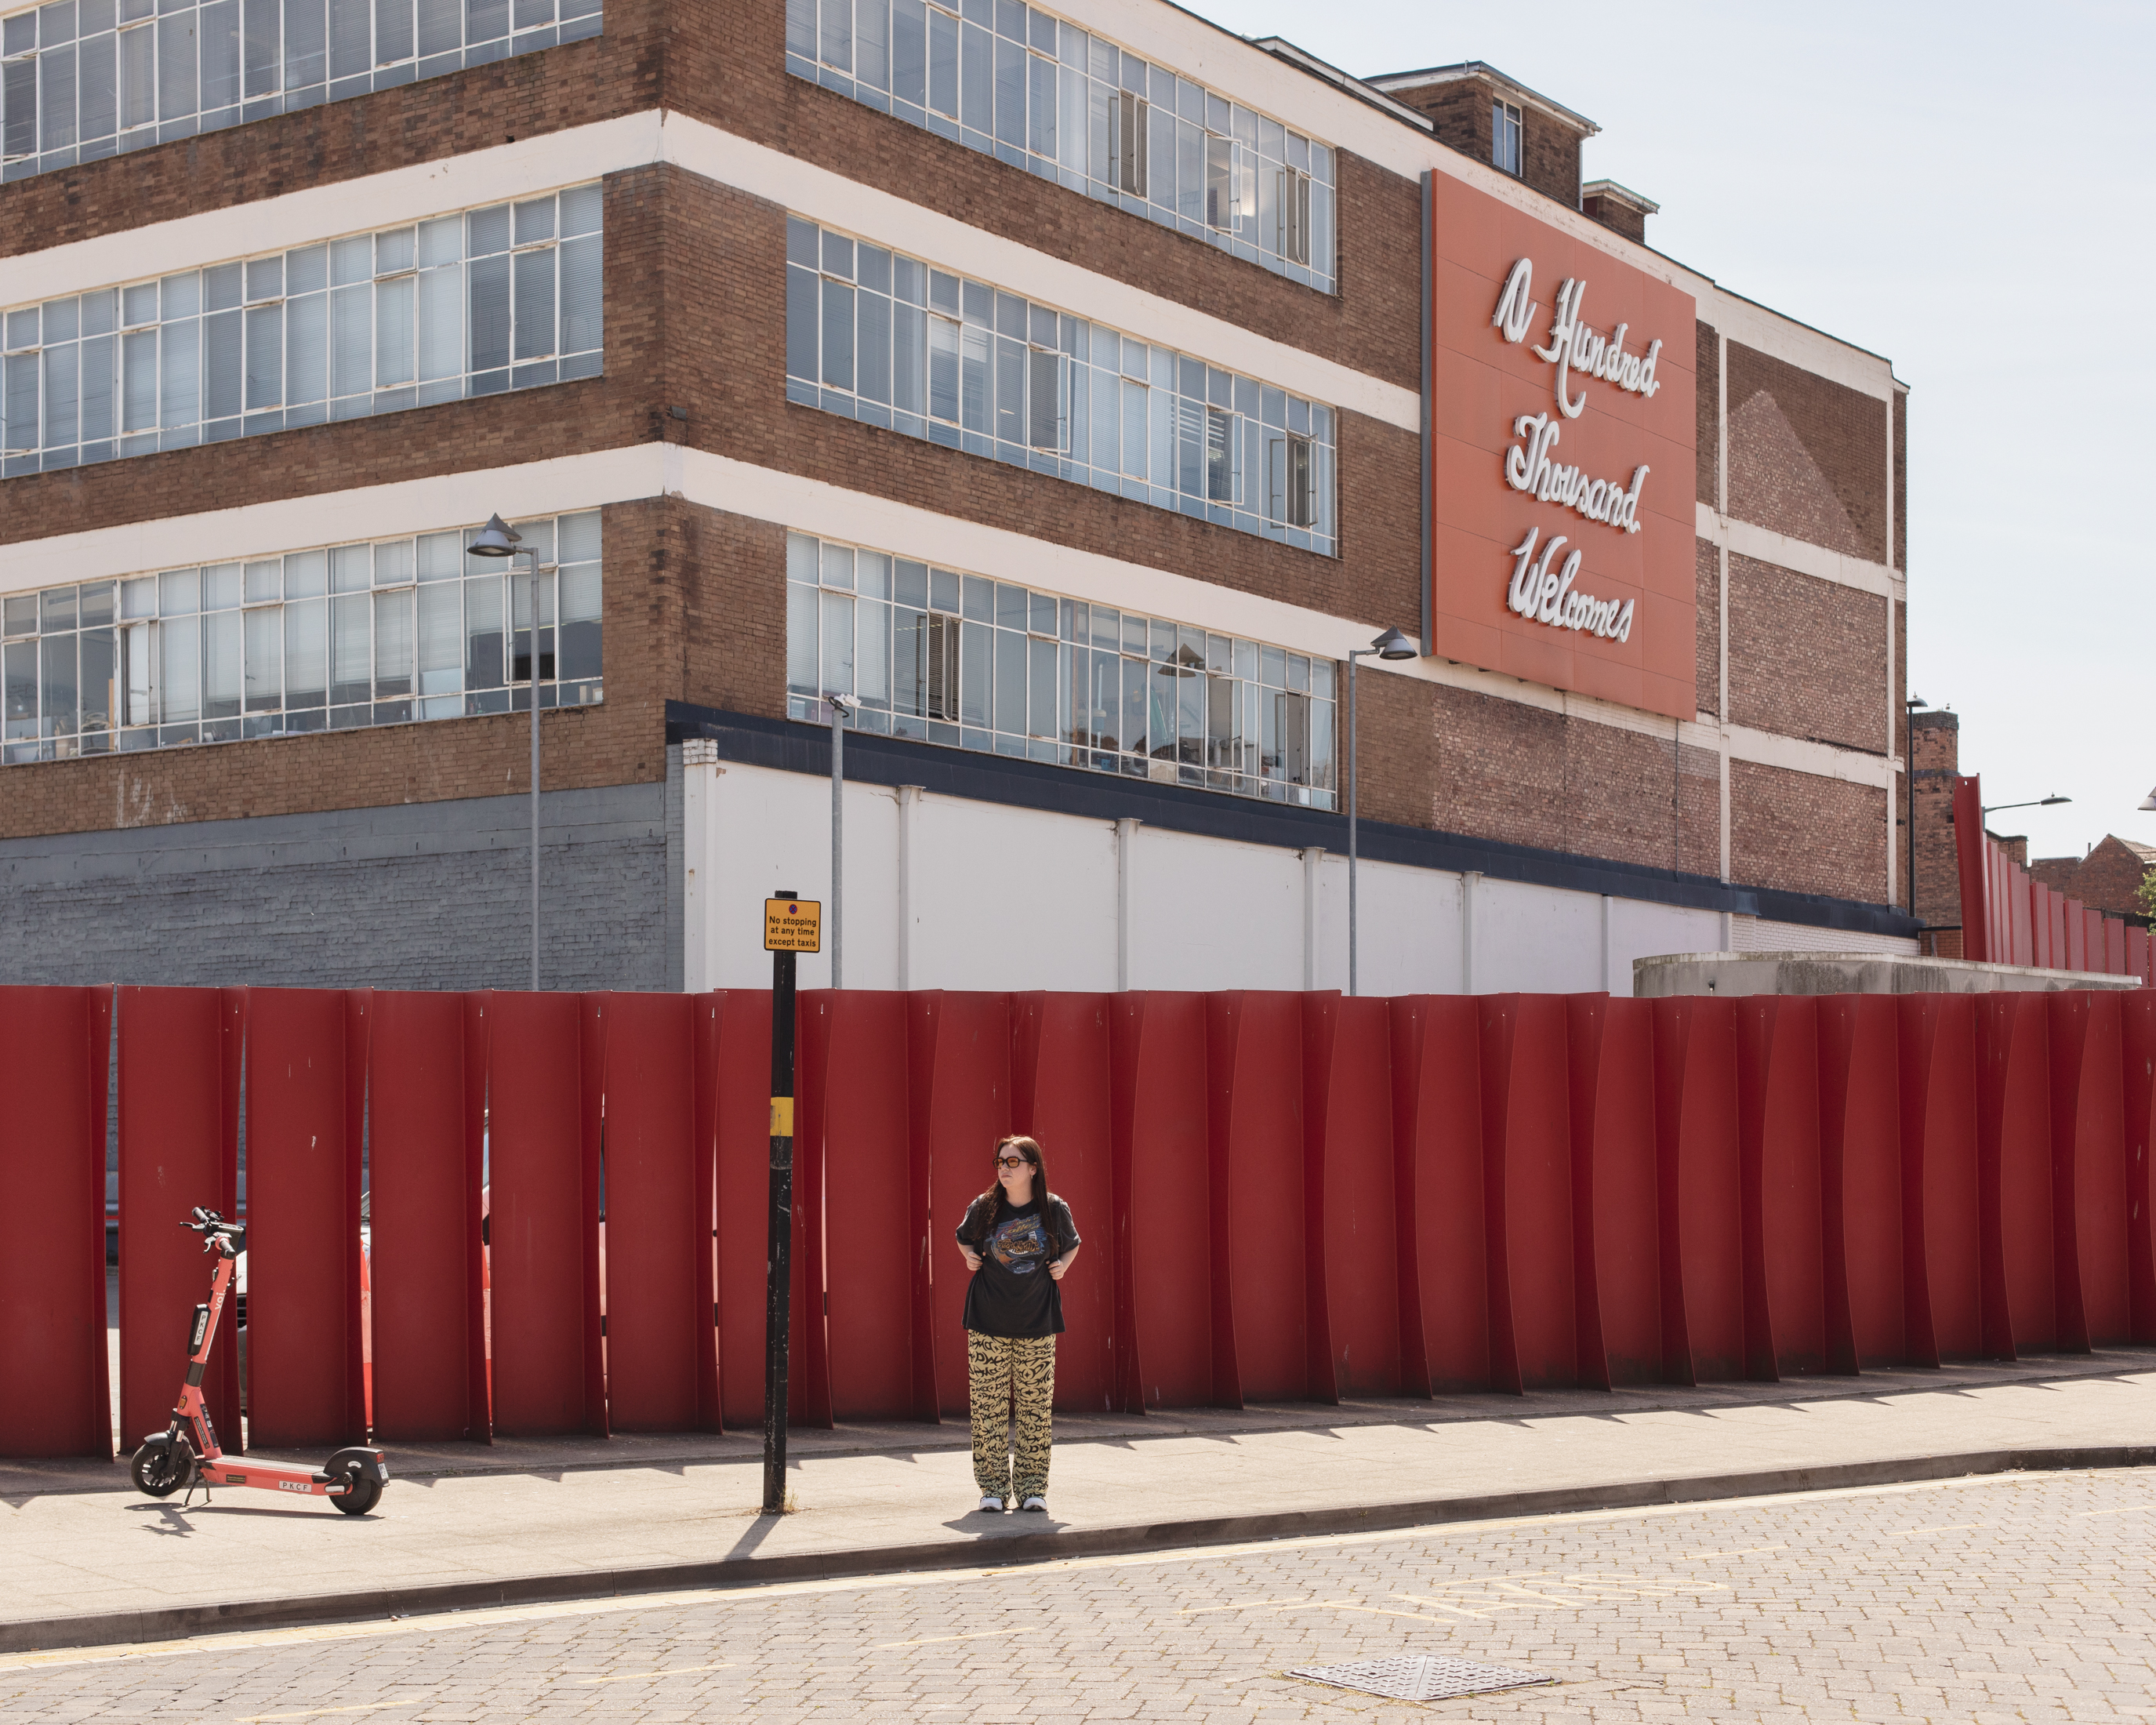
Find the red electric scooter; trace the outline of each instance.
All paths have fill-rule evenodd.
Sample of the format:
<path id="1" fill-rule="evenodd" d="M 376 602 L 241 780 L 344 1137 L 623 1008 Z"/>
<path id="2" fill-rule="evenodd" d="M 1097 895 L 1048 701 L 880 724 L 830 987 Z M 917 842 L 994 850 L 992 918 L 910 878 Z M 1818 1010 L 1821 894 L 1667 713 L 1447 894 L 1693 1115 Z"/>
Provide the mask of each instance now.
<path id="1" fill-rule="evenodd" d="M 249 1486 L 326 1499 L 349 1515 L 365 1515 L 377 1505 L 388 1476 L 382 1451 L 367 1446 L 340 1449 L 319 1471 L 297 1465 L 248 1460 L 234 1465 L 223 1457 L 201 1389 L 220 1313 L 234 1279 L 236 1259 L 244 1245 L 245 1224 L 224 1221 L 216 1211 L 196 1208 L 192 1222 L 180 1224 L 204 1235 L 204 1250 L 218 1255 L 208 1302 L 195 1307 L 187 1371 L 169 1430 L 147 1437 L 133 1458 L 132 1476 L 136 1488 L 154 1497 L 164 1497 L 186 1486 L 190 1497 L 198 1484 L 208 1496 L 210 1486 Z"/>

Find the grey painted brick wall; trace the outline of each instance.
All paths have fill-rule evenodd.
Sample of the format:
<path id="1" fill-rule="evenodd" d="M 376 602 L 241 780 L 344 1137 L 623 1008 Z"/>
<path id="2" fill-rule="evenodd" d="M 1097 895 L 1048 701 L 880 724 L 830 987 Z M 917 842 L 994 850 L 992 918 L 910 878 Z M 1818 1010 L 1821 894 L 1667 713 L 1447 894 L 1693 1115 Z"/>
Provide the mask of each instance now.
<path id="1" fill-rule="evenodd" d="M 529 800 L 508 796 L 298 815 L 170 825 L 0 842 L 0 983 L 316 986 L 451 989 L 526 987 L 529 947 Z M 669 855 L 669 814 L 679 827 L 678 793 L 658 783 L 542 793 L 542 987 L 550 989 L 660 989 L 679 986 L 681 957 Z"/>

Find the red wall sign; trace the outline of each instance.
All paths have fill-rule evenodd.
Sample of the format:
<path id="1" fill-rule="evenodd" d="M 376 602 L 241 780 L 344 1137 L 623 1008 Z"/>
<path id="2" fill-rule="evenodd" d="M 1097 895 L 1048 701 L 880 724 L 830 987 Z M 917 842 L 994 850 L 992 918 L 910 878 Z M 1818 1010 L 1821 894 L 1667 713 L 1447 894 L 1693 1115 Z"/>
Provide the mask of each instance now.
<path id="1" fill-rule="evenodd" d="M 1677 718 L 1696 716 L 1695 300 L 1606 251 L 1440 172 L 1431 176 L 1431 624 L 1426 649 L 1442 657 Z"/>

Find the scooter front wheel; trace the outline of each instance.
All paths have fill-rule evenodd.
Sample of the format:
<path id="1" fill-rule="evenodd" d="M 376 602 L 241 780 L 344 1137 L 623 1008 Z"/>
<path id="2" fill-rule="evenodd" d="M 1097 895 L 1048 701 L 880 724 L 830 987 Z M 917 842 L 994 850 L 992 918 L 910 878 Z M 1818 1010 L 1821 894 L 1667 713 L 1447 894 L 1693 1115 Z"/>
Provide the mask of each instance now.
<path id="1" fill-rule="evenodd" d="M 158 1499 L 167 1497 L 184 1486 L 191 1471 L 192 1455 L 182 1447 L 175 1445 L 167 1438 L 157 1438 L 144 1444 L 136 1452 L 132 1461 L 132 1479 L 136 1487 L 145 1494 Z"/>
<path id="2" fill-rule="evenodd" d="M 358 1464 L 349 1464 L 345 1471 L 348 1486 L 343 1493 L 331 1497 L 331 1501 L 340 1512 L 354 1516 L 367 1514 L 378 1504 L 382 1491 L 382 1482 L 362 1469 Z"/>

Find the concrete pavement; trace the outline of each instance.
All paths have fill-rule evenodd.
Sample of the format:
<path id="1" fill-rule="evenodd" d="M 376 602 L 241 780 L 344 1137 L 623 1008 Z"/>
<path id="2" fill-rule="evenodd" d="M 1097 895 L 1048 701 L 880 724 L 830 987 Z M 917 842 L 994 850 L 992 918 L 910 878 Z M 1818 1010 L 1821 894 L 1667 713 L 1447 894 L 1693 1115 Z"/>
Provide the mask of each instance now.
<path id="1" fill-rule="evenodd" d="M 360 1519 L 251 1491 L 219 1491 L 213 1506 L 148 1500 L 128 1491 L 118 1464 L 12 1464 L 0 1471 L 0 1650 L 161 1638 L 223 1627 L 475 1606 L 493 1602 L 1045 1557 L 1909 1479 L 2021 1466 L 2114 1465 L 2156 1459 L 2156 1349 L 1789 1384 L 1183 1413 L 1167 1416 L 1060 1418 L 1048 1517 L 975 1512 L 963 1427 L 893 1427 L 796 1434 L 791 1481 L 799 1512 L 770 1522 L 756 1516 L 761 1470 L 753 1435 L 589 1440 L 392 1452 L 393 1481 L 377 1512 Z"/>
<path id="2" fill-rule="evenodd" d="M 1783 1724 L 2128 1724 L 2156 1717 L 2156 1622 L 2147 1568 L 2156 1469 L 2006 1476 L 1110 1556 L 654 1594 L 252 1631 L 157 1645 L 0 1655 L 0 1719 L 57 1725 L 155 1718 L 162 1725 L 379 1725 L 501 1719 L 714 1725 L 873 1725 L 1026 1718 L 1097 1725 L 1311 1725 L 1443 1718 L 1537 1725 Z M 1547 1681 L 1414 1707 L 1301 1678 L 1302 1669 L 1419 1656 L 1507 1668 Z"/>

